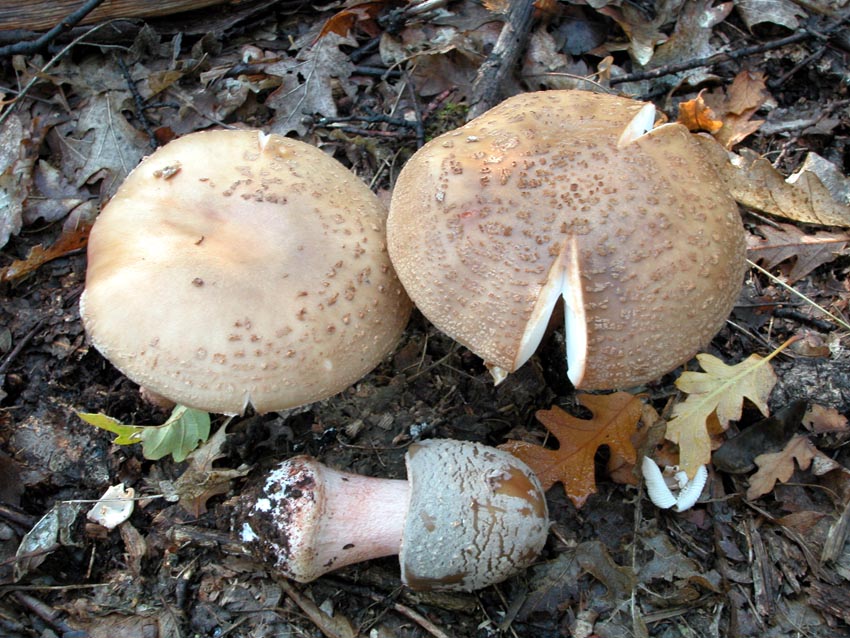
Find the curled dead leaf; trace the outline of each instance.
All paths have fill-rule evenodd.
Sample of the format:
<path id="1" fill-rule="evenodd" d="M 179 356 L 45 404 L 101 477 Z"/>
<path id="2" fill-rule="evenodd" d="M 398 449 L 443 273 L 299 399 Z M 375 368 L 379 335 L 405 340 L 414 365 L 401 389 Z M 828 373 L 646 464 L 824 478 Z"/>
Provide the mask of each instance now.
<path id="1" fill-rule="evenodd" d="M 679 107 L 678 122 L 684 125 L 691 131 L 706 131 L 710 133 L 716 133 L 723 127 L 723 123 L 711 108 L 705 102 L 703 98 L 703 92 L 701 91 L 696 98 L 681 103 Z"/>
<path id="2" fill-rule="evenodd" d="M 809 170 L 806 164 L 797 172 L 786 179 L 765 159 L 749 149 L 743 148 L 737 154 L 727 151 L 715 139 L 705 136 L 697 136 L 706 157 L 713 165 L 733 198 L 740 203 L 754 209 L 796 221 L 807 223 L 846 227 L 850 226 L 850 202 L 836 198 L 814 170 Z"/>

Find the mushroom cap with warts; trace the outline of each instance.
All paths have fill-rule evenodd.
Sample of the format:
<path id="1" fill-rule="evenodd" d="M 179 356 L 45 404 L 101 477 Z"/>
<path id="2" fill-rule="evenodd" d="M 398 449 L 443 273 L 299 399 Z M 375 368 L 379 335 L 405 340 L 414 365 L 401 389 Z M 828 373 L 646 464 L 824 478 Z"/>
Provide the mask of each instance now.
<path id="1" fill-rule="evenodd" d="M 745 239 L 736 204 L 727 193 L 690 133 L 680 124 L 665 124 L 654 128 L 654 106 L 626 98 L 580 91 L 545 91 L 512 97 L 464 126 L 430 141 L 409 160 L 399 175 L 393 194 L 388 223 L 388 245 L 395 268 L 411 299 L 436 326 L 483 358 L 497 380 L 522 365 L 537 348 L 556 302 L 564 297 L 568 374 L 576 387 L 591 389 L 630 387 L 655 379 L 687 360 L 720 330 L 738 294 L 745 266 Z"/>
<path id="2" fill-rule="evenodd" d="M 157 150 L 134 170 L 97 219 L 89 240 L 86 288 L 81 301 L 81 315 L 91 341 L 118 369 L 150 391 L 182 404 L 213 412 L 242 413 L 249 404 L 260 413 L 305 404 L 338 393 L 368 372 L 393 348 L 409 316 L 410 304 L 389 261 L 385 244 L 385 207 L 357 177 L 319 149 L 278 135 L 265 135 L 259 131 L 216 131 L 189 134 Z"/>
<path id="3" fill-rule="evenodd" d="M 548 513 L 544 493 L 536 477 L 526 465 L 505 451 L 474 443 L 449 440 L 432 440 L 411 444 L 406 457 L 408 481 L 372 478 L 334 470 L 305 455 L 282 461 L 263 481 L 239 497 L 234 530 L 245 545 L 261 559 L 272 564 L 277 571 L 300 582 L 308 582 L 328 572 L 358 562 L 399 553 L 402 581 L 415 590 L 445 589 L 471 591 L 504 580 L 532 563 L 544 546 L 548 533 Z"/>

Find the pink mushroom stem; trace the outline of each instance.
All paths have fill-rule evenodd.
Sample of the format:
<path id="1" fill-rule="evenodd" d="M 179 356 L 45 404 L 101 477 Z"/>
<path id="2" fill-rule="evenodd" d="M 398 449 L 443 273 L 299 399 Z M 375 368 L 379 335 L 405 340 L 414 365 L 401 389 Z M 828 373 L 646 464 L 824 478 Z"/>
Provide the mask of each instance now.
<path id="1" fill-rule="evenodd" d="M 333 567 L 337 568 L 354 563 L 399 554 L 409 505 L 409 483 L 405 480 L 381 479 L 342 472 L 317 464 L 321 469 L 325 492 L 325 514 L 318 528 L 314 544 L 318 563 L 324 564 L 323 558 L 334 561 Z"/>
<path id="2" fill-rule="evenodd" d="M 278 568 L 287 576 L 302 582 L 310 581 L 329 571 L 354 563 L 399 553 L 410 499 L 408 481 L 372 478 L 332 469 L 309 457 L 302 456 L 287 460 L 270 473 L 255 500 L 241 531 L 244 542 L 261 542 L 268 555 L 274 556 Z"/>

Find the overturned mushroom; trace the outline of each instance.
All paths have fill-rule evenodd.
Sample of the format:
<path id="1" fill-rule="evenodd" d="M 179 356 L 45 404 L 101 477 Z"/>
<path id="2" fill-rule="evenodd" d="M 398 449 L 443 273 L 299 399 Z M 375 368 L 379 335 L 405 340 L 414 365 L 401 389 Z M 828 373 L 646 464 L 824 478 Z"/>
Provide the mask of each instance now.
<path id="1" fill-rule="evenodd" d="M 689 132 L 679 124 L 667 124 L 654 128 L 654 106 L 629 99 L 580 91 L 549 91 L 515 96 L 462 127 L 430 141 L 412 157 L 401 171 L 393 195 L 388 223 L 388 250 L 401 280 L 416 305 L 438 327 L 484 359 L 497 381 L 523 364 L 535 352 L 557 300 L 564 297 L 569 378 L 578 388 L 624 388 L 647 382 L 685 362 L 721 328 L 738 294 L 745 266 L 745 239 L 737 208 Z"/>
<path id="2" fill-rule="evenodd" d="M 399 553 L 402 580 L 413 589 L 453 589 L 469 591 L 501 581 L 529 565 L 543 548 L 548 531 L 547 505 L 540 484 L 528 467 L 507 452 L 473 443 L 434 439 L 411 445 L 406 458 L 408 480 L 376 479 L 333 470 L 308 457 L 295 457 L 280 464 L 252 491 L 241 497 L 241 517 L 235 526 L 244 544 L 286 576 L 304 583 L 345 565 Z"/>
<path id="3" fill-rule="evenodd" d="M 189 134 L 156 151 L 134 170 L 97 219 L 89 240 L 86 288 L 81 301 L 81 314 L 91 341 L 117 368 L 152 392 L 185 405 L 214 412 L 241 413 L 249 404 L 262 413 L 320 400 L 341 391 L 373 368 L 394 346 L 406 322 L 411 305 L 390 264 L 385 245 L 385 208 L 361 181 L 333 159 L 314 147 L 280 136 L 251 131 L 214 131 Z"/>

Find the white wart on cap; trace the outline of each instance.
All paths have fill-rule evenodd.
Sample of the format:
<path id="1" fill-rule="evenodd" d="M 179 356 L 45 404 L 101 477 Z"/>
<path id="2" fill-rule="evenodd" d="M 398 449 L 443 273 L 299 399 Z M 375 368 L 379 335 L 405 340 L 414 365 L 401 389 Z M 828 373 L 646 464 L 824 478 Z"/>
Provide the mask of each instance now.
<path id="1" fill-rule="evenodd" d="M 410 304 L 389 262 L 385 242 L 386 209 L 360 180 L 328 155 L 313 147 L 281 136 L 252 131 L 215 131 L 190 134 L 161 148 L 137 166 L 99 216 L 89 238 L 86 288 L 81 301 L 81 314 L 92 343 L 123 373 L 149 390 L 181 404 L 214 412 L 241 413 L 249 404 L 259 412 L 284 409 L 332 396 L 365 375 L 393 348 L 409 316 Z"/>
<path id="2" fill-rule="evenodd" d="M 395 185 L 388 223 L 388 247 L 397 272 L 410 297 L 432 323 L 482 357 L 497 379 L 521 366 L 537 348 L 556 302 L 563 296 L 565 304 L 568 375 L 577 387 L 590 389 L 629 387 L 653 380 L 686 361 L 721 328 L 738 295 L 745 266 L 745 240 L 737 208 L 689 132 L 678 123 L 654 127 L 653 105 L 625 98 L 580 91 L 548 91 L 515 96 L 462 127 L 430 141 L 406 163 Z"/>

